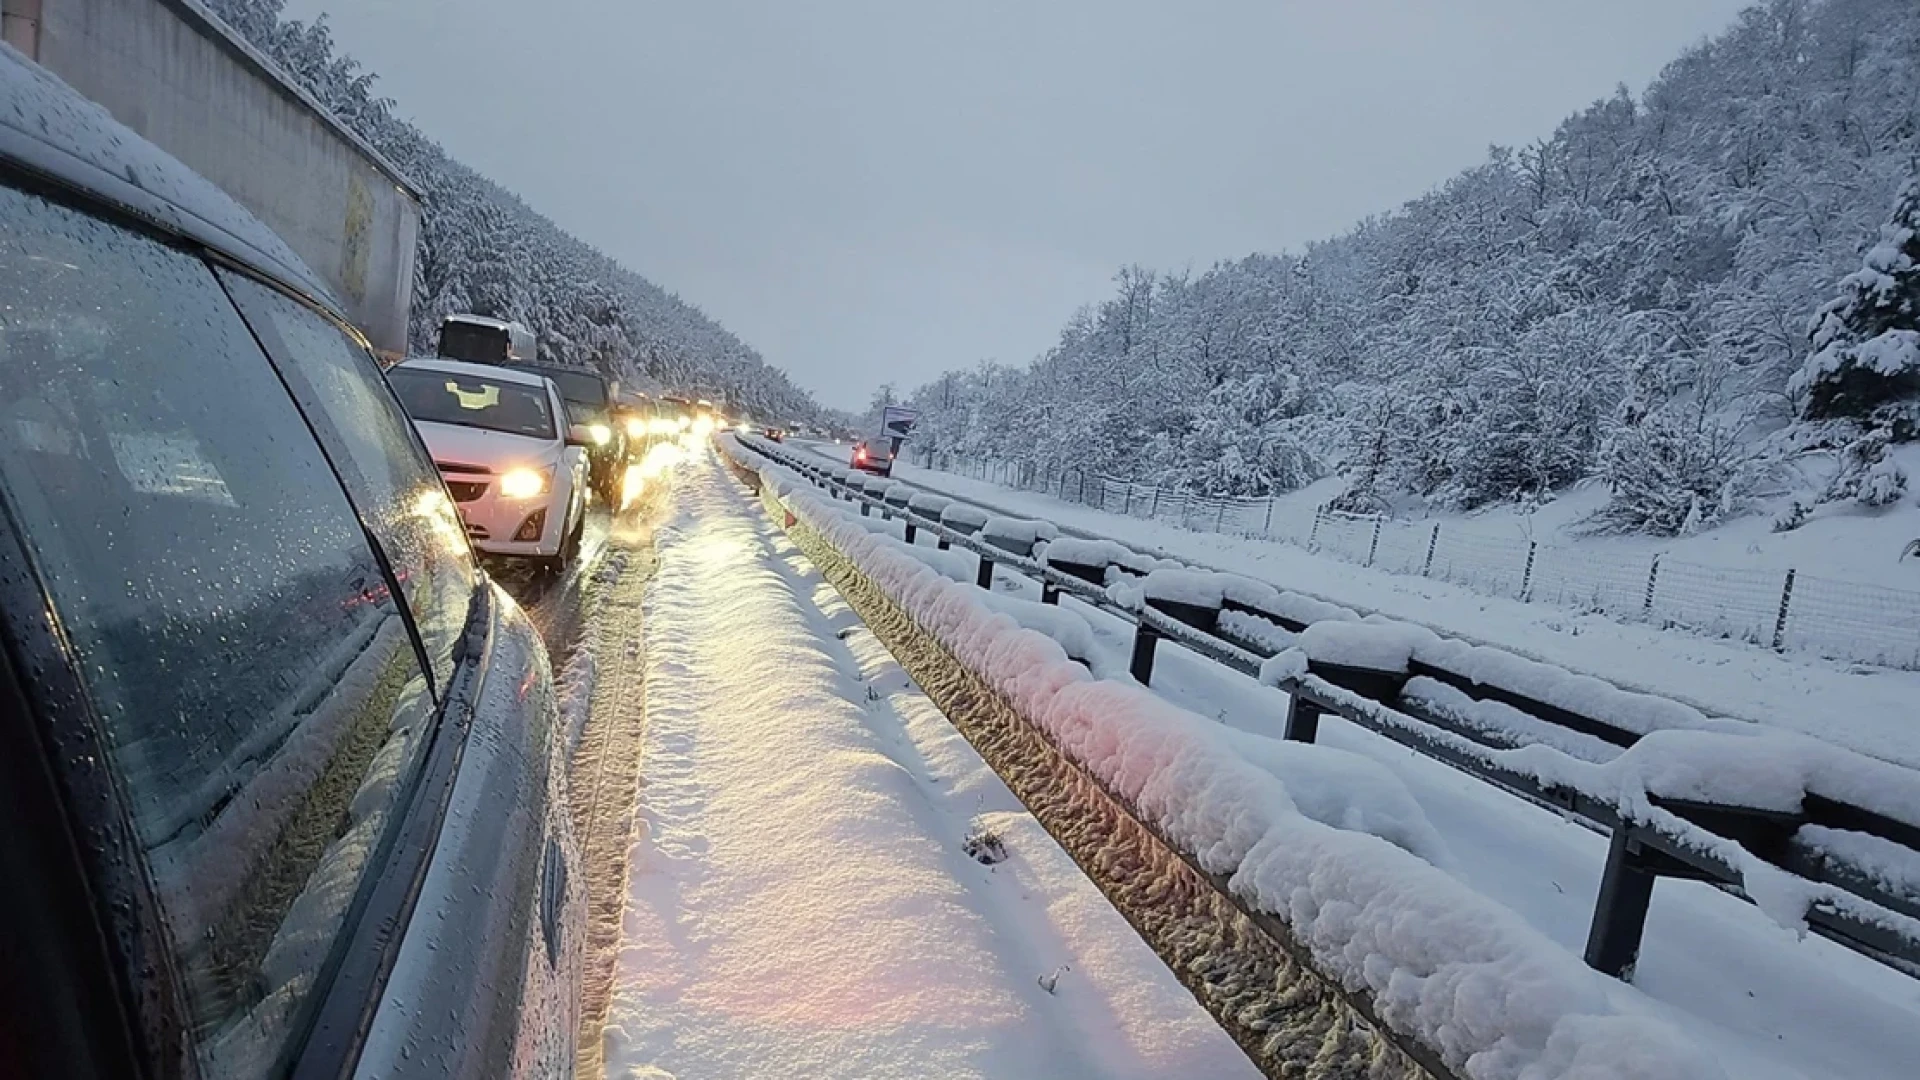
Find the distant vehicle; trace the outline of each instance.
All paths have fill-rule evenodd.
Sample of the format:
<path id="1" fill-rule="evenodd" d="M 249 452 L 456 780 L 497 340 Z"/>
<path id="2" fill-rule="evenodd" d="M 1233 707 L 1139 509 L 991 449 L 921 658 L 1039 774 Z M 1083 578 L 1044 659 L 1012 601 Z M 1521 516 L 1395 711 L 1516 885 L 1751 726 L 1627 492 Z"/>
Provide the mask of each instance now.
<path id="1" fill-rule="evenodd" d="M 571 1072 L 585 924 L 579 858 L 567 810 L 565 746 L 543 644 L 515 603 L 479 572 L 444 485 L 368 350 L 300 259 L 232 200 L 9 48 L 0 52 L 0 504 L 0 695 L 0 1075 L 57 1077 L 508 1076 L 530 1061 Z"/>
<path id="2" fill-rule="evenodd" d="M 894 455 L 887 441 L 879 438 L 859 440 L 854 444 L 851 457 L 851 467 L 881 476 L 890 476 L 893 465 Z"/>
<path id="3" fill-rule="evenodd" d="M 786 434 L 782 428 L 775 426 L 771 426 L 764 429 L 765 437 L 774 442 L 783 442 Z"/>
<path id="4" fill-rule="evenodd" d="M 518 323 L 472 314 L 450 314 L 443 318 L 439 333 L 438 354 L 441 358 L 467 361 L 472 363 L 500 365 L 535 361 L 537 357 L 537 339 L 529 329 Z"/>
<path id="5" fill-rule="evenodd" d="M 587 448 L 591 488 L 607 504 L 618 506 L 627 460 L 627 434 L 625 426 L 615 415 L 614 408 L 618 393 L 618 383 L 594 370 L 546 363 L 513 361 L 505 366 L 551 378 L 565 401 L 572 424 L 584 426 L 590 441 Z"/>
<path id="6" fill-rule="evenodd" d="M 490 554 L 528 558 L 556 573 L 577 556 L 585 522 L 587 469 L 584 449 L 591 436 L 568 423 L 565 404 L 551 379 L 527 371 L 457 361 L 414 359 L 389 370 L 387 378 L 430 451 L 474 547 Z"/>

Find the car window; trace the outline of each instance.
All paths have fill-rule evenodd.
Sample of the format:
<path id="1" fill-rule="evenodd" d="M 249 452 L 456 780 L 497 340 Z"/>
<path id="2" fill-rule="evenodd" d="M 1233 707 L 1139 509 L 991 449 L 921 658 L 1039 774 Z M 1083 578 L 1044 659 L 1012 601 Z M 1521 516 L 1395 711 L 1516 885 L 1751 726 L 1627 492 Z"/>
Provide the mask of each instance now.
<path id="1" fill-rule="evenodd" d="M 550 440 L 557 437 L 548 394 L 543 386 L 485 378 L 475 375 L 401 365 L 386 374 L 406 413 L 415 420 L 448 424 Z"/>
<path id="2" fill-rule="evenodd" d="M 254 339 L 205 263 L 124 229 L 14 189 L 0 191 L 0 494 L 33 560 L 84 681 L 171 941 L 190 1030 L 206 1076 L 262 1076 L 296 1036 L 297 1020 L 331 954 L 433 718 L 430 692 L 388 584 L 328 462 Z"/>
<path id="3" fill-rule="evenodd" d="M 431 663 L 437 686 L 443 690 L 452 673 L 454 648 L 464 629 L 477 578 L 465 533 L 439 475 L 423 451 L 370 354 L 360 344 L 311 308 L 259 283 L 235 274 L 223 274 L 233 295 L 279 362 L 281 370 L 327 447 L 363 517 L 380 542 L 412 612 Z"/>

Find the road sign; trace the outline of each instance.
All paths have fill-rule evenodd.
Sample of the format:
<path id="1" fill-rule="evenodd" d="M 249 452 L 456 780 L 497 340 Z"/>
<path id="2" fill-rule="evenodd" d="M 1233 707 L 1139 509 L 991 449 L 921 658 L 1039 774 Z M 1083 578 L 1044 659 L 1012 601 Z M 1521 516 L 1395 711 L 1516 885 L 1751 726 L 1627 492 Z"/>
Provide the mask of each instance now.
<path id="1" fill-rule="evenodd" d="M 919 416 L 918 410 L 886 405 L 883 412 L 882 436 L 889 438 L 904 440 L 910 436 Z"/>

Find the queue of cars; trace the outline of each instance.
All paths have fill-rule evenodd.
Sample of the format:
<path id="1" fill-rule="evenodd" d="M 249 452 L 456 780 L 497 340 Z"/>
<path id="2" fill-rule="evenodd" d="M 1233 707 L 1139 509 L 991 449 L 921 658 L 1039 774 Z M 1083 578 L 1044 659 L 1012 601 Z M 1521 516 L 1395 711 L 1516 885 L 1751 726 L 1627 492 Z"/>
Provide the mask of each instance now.
<path id="1" fill-rule="evenodd" d="M 508 432 L 527 459 L 486 458 L 499 497 L 572 483 L 577 452 L 554 382 L 410 363 L 399 383 L 424 419 L 414 425 L 366 345 L 297 256 L 226 196 L 10 48 L 0 55 L 0 535 L 0 1076 L 115 1078 L 567 1076 L 572 1070 L 584 920 L 577 849 L 566 810 L 565 744 L 544 645 L 516 604 L 482 572 L 435 458 L 482 457 L 503 446 L 467 415 L 519 410 Z M 539 530 L 541 544 L 563 535 L 578 502 L 570 493 Z"/>

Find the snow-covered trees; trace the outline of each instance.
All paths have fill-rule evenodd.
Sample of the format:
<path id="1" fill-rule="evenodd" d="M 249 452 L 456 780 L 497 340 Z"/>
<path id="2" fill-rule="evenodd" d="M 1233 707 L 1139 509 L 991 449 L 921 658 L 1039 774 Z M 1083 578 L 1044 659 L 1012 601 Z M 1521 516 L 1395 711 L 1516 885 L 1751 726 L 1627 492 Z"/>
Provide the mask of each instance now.
<path id="1" fill-rule="evenodd" d="M 1920 285 L 1920 180 L 1914 180 L 1903 191 L 1890 224 L 1883 229 L 1880 242 L 1868 251 L 1862 268 L 1841 281 L 1840 295 L 1818 313 L 1811 332 L 1813 353 L 1791 381 L 1788 389 L 1802 404 L 1802 415 L 1809 419 L 1853 419 L 1887 432 L 1897 442 L 1920 436 Z"/>
<path id="2" fill-rule="evenodd" d="M 1915 196 L 1910 195 L 1862 272 L 1862 258 L 1920 152 L 1920 5 L 1910 0 L 1762 0 L 1720 37 L 1682 55 L 1637 99 L 1623 90 L 1567 119 L 1550 137 L 1516 151 L 1502 150 L 1421 198 L 1297 254 L 1253 256 L 1190 275 L 1124 271 L 1111 298 L 1071 321 L 1054 348 L 1028 368 L 996 376 L 993 405 L 965 396 L 946 413 L 947 376 L 908 395 L 950 449 L 1048 460 L 1218 492 L 1249 490 L 1252 432 L 1291 432 L 1309 457 L 1347 478 L 1340 505 L 1360 510 L 1416 499 L 1463 509 L 1512 498 L 1541 499 L 1584 479 L 1604 483 L 1613 498 L 1594 526 L 1672 534 L 1741 511 L 1783 445 L 1839 451 L 1874 425 L 1847 419 L 1824 441 L 1779 439 L 1779 428 L 1857 405 L 1862 418 L 1916 397 L 1898 372 L 1917 371 Z M 1285 405 L 1262 406 L 1242 388 L 1251 377 L 1285 371 L 1299 381 Z M 1812 364 L 1806 323 L 1846 278 L 1845 296 L 1824 314 Z M 1273 469 L 1270 484 L 1300 483 L 1319 471 Z M 1826 380 L 1791 379 L 1801 367 L 1832 366 Z"/>
<path id="3" fill-rule="evenodd" d="M 423 188 L 423 222 L 416 256 L 414 301 L 409 334 L 414 350 L 431 352 L 441 317 L 451 312 L 473 312 L 520 320 L 537 332 L 545 359 L 600 368 L 644 390 L 666 389 L 717 400 L 778 420 L 811 419 L 821 414 L 818 405 L 749 347 L 698 310 L 555 226 L 511 193 L 448 156 L 443 149 L 392 112 L 391 103 L 375 95 L 375 77 L 336 50 L 324 15 L 308 24 L 283 18 L 284 0 L 207 0 L 217 15 L 278 64 L 351 128 Z"/>

